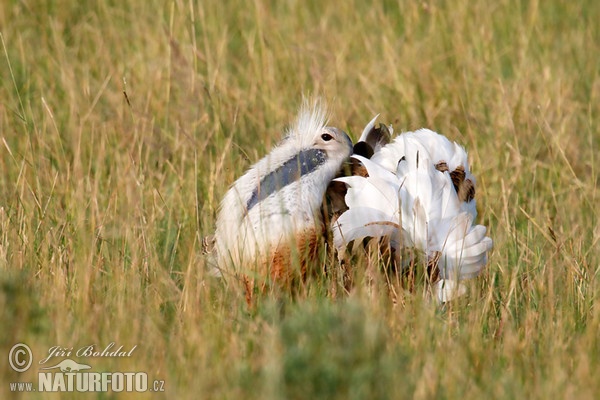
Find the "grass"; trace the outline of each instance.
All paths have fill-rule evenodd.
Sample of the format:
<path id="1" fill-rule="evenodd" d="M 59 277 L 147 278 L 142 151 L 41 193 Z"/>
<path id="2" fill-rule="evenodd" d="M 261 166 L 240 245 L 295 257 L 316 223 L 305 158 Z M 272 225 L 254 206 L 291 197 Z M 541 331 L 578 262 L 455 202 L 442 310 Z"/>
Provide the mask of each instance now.
<path id="1" fill-rule="evenodd" d="M 72 2 L 61 0 L 11 1 L 0 4 L 0 170 L 0 352 L 4 361 L 13 343 L 27 342 L 36 357 L 32 369 L 20 375 L 0 362 L 0 389 L 9 397 L 9 382 L 37 381 L 37 364 L 53 345 L 79 348 L 91 344 L 137 346 L 130 358 L 76 359 L 91 364 L 95 371 L 145 371 L 151 379 L 164 379 L 166 392 L 131 395 L 151 398 L 507 398 L 596 398 L 600 393 L 596 371 L 600 368 L 600 227 L 598 223 L 600 64 L 600 6 L 595 2 L 456 1 L 447 3 L 402 1 L 368 5 L 358 2 L 251 2 L 193 1 Z M 309 282 L 298 299 L 267 297 L 250 314 L 237 293 L 208 277 L 201 254 L 201 238 L 212 232 L 218 204 L 230 183 L 280 139 L 283 128 L 293 120 L 303 94 L 322 96 L 330 105 L 332 123 L 355 137 L 376 112 L 399 131 L 428 127 L 466 145 L 478 183 L 479 222 L 487 226 L 495 244 L 485 274 L 469 283 L 469 295 L 441 310 L 418 293 L 389 293 L 381 274 L 370 275 L 358 264 L 356 288 L 348 295 L 326 296 L 337 283 L 328 276 Z M 22 398 L 58 398 L 59 394 L 21 394 Z M 113 398 L 117 394 L 96 394 L 98 398 Z"/>

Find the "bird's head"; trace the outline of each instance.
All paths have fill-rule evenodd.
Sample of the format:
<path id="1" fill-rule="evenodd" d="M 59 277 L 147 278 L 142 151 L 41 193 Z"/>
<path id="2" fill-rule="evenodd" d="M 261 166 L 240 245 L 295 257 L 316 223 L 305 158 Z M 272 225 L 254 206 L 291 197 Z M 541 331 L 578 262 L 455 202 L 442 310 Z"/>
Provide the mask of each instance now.
<path id="1" fill-rule="evenodd" d="M 317 150 L 325 152 L 328 161 L 340 165 L 347 158 L 349 157 L 352 152 L 352 142 L 348 135 L 340 129 L 333 127 L 324 127 L 316 133 L 312 147 Z"/>
<path id="2" fill-rule="evenodd" d="M 319 171 L 326 174 L 322 177 L 328 180 L 333 178 L 328 175 L 337 172 L 343 163 L 352 153 L 352 141 L 346 133 L 335 127 L 327 126 L 327 112 L 325 107 L 318 99 L 311 103 L 305 100 L 294 125 L 288 131 L 286 137 L 280 146 L 282 153 L 281 161 L 297 159 L 302 163 L 307 159 L 308 163 L 302 169 L 302 175 Z"/>
<path id="3" fill-rule="evenodd" d="M 310 182 L 309 192 L 320 200 L 327 186 L 341 166 L 344 160 L 348 158 L 352 151 L 352 143 L 347 134 L 338 128 L 326 126 L 326 112 L 319 102 L 314 102 L 311 107 L 306 101 L 302 107 L 295 124 L 290 127 L 284 140 L 264 158 L 254 165 L 246 176 L 240 179 L 248 184 L 239 184 L 242 188 L 237 191 L 243 193 L 242 198 L 246 199 L 246 208 L 249 212 L 254 206 L 275 194 L 285 197 L 295 184 L 301 181 Z"/>

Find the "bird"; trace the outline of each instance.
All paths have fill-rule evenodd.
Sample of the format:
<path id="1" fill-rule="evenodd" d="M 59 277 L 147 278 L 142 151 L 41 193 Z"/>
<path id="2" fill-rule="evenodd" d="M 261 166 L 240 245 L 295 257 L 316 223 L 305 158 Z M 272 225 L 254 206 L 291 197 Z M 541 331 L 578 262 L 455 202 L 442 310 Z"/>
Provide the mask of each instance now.
<path id="1" fill-rule="evenodd" d="M 486 226 L 473 224 L 477 215 L 475 200 L 475 178 L 469 168 L 466 149 L 458 144 L 437 133 L 427 129 L 422 129 L 412 132 L 402 133 L 386 144 L 365 155 L 353 154 L 352 158 L 364 167 L 363 173 L 333 179 L 346 185 L 345 204 L 347 208 L 332 224 L 334 246 L 341 255 L 350 242 L 367 238 L 384 238 L 396 254 L 401 254 L 403 249 L 411 249 L 424 258 L 429 269 L 434 272 L 434 291 L 439 302 L 444 303 L 462 294 L 466 290 L 461 281 L 477 276 L 487 263 L 487 256 L 493 245 L 492 239 L 486 236 Z M 411 259 L 397 260 L 402 268 L 415 261 Z M 376 117 L 367 126 L 374 124 Z"/>
<path id="2" fill-rule="evenodd" d="M 312 102 L 304 100 L 295 122 L 287 131 L 283 140 L 264 157 L 249 168 L 227 191 L 219 207 L 211 255 L 215 274 L 224 277 L 233 277 L 243 283 L 247 302 L 251 303 L 255 286 L 263 289 L 274 283 L 283 286 L 289 286 L 298 276 L 301 280 L 306 274 L 307 265 L 317 257 L 317 245 L 325 228 L 321 213 L 321 208 L 326 189 L 352 151 L 352 142 L 348 135 L 339 128 L 327 126 L 328 115 L 324 104 L 319 99 Z"/>
<path id="3" fill-rule="evenodd" d="M 375 125 L 379 115 L 378 113 L 364 128 L 357 142 L 353 147 L 353 154 L 363 156 L 370 159 L 375 153 L 377 153 L 386 145 L 391 141 L 391 136 L 393 133 L 393 128 L 391 125 L 387 126 L 381 123 L 378 127 Z"/>

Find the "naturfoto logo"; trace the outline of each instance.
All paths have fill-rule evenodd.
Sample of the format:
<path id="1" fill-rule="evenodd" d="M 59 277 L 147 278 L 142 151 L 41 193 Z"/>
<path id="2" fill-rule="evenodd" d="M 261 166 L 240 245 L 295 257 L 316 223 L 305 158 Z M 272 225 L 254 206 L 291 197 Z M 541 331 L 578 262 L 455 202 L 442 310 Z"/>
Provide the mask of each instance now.
<path id="1" fill-rule="evenodd" d="M 63 372 L 78 372 L 82 370 L 89 369 L 92 367 L 85 364 L 80 364 L 74 361 L 69 359 L 65 359 L 56 365 L 44 368 L 40 368 L 40 370 L 48 370 L 58 368 Z"/>
<path id="2" fill-rule="evenodd" d="M 37 387 L 34 382 L 10 382 L 10 390 L 14 392 L 144 392 L 159 392 L 164 391 L 164 380 L 149 380 L 146 372 L 136 371 L 107 371 L 97 372 L 92 370 L 92 366 L 85 361 L 79 362 L 71 358 L 131 357 L 137 345 L 130 348 L 116 345 L 114 341 L 105 346 L 87 345 L 79 348 L 56 346 L 49 348 L 46 356 L 38 362 Z M 23 343 L 18 343 L 12 347 L 8 355 L 9 363 L 12 369 L 18 373 L 22 373 L 28 370 L 32 364 L 34 357 L 30 347 Z"/>

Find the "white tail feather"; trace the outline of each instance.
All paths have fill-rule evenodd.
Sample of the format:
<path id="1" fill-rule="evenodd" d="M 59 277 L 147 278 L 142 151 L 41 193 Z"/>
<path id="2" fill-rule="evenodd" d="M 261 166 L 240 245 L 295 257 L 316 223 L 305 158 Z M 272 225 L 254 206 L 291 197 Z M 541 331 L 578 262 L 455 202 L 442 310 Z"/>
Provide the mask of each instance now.
<path id="1" fill-rule="evenodd" d="M 346 204 L 350 208 L 343 213 L 333 226 L 335 247 L 342 250 L 350 241 L 370 237 L 395 237 L 402 233 L 401 245 L 413 247 L 429 256 L 440 251 L 438 266 L 443 283 L 437 287 L 438 298 L 444 301 L 465 290 L 460 281 L 477 275 L 487 262 L 487 253 L 492 249 L 492 240 L 485 236 L 486 228 L 480 225 L 474 226 L 473 221 L 476 215 L 475 200 L 470 195 L 466 201 L 459 200 L 457 185 L 462 184 L 462 179 L 470 179 L 473 186 L 476 182 L 469 169 L 466 152 L 463 147 L 430 130 L 424 129 L 403 134 L 374 154 L 370 160 L 359 156 L 353 156 L 365 166 L 368 177 L 354 176 L 336 179 L 347 184 Z M 364 130 L 369 131 L 375 123 L 374 118 Z"/>
<path id="2" fill-rule="evenodd" d="M 362 141 L 366 141 L 369 133 L 373 128 L 380 114 L 377 114 L 365 127 L 363 130 L 361 135 L 358 141 L 360 142 Z"/>

